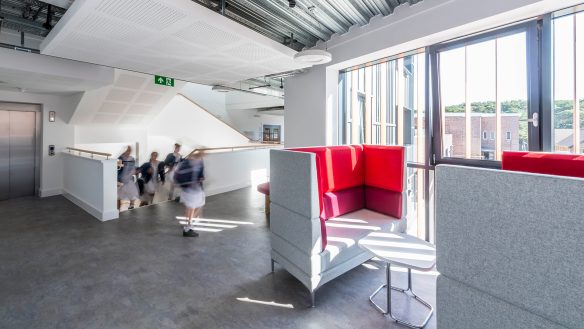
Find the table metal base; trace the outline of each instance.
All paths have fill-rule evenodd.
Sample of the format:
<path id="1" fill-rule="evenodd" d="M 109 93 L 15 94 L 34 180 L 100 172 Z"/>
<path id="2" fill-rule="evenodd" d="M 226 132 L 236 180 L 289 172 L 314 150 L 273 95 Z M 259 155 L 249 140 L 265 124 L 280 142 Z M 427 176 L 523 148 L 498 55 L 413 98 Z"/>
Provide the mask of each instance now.
<path id="1" fill-rule="evenodd" d="M 412 269 L 408 268 L 408 288 L 404 289 L 397 287 L 391 286 L 391 271 L 390 264 L 386 262 L 386 281 L 387 283 L 381 286 L 377 289 L 374 292 L 369 298 L 370 302 L 381 312 L 385 315 L 389 315 L 393 320 L 400 324 L 413 328 L 421 328 L 425 327 L 431 317 L 433 313 L 433 307 L 428 303 L 416 295 L 412 289 L 411 270 Z M 429 309 L 429 313 L 421 325 L 413 324 L 404 320 L 399 319 L 392 314 L 391 294 L 391 290 L 395 290 L 402 293 L 406 294 L 407 297 L 412 297 L 428 309 Z M 387 309 L 385 310 L 373 301 L 373 298 L 385 287 L 387 291 Z"/>

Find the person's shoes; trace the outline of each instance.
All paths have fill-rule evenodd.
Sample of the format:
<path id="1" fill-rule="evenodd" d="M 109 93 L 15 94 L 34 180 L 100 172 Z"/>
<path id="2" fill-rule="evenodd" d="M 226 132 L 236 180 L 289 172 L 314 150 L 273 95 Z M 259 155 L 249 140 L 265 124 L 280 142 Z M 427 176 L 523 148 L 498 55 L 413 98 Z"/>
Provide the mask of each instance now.
<path id="1" fill-rule="evenodd" d="M 191 229 L 187 230 L 189 231 L 184 231 L 183 229 L 183 237 L 197 237 L 200 235 L 193 230 Z"/>

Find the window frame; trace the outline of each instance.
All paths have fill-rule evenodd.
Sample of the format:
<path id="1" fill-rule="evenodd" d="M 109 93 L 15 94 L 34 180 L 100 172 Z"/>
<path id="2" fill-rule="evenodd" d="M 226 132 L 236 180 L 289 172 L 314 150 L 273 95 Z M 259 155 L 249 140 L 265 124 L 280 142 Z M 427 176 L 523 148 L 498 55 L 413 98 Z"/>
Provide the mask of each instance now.
<path id="1" fill-rule="evenodd" d="M 541 91 L 545 89 L 539 84 L 543 76 L 541 68 L 543 39 L 540 34 L 543 25 L 542 18 L 522 22 L 516 23 L 481 33 L 430 46 L 428 52 L 431 67 L 430 76 L 426 78 L 430 81 L 430 89 L 432 124 L 433 146 L 432 165 L 445 164 L 465 165 L 501 169 L 501 161 L 494 160 L 472 159 L 445 157 L 441 155 L 443 137 L 442 126 L 442 111 L 440 87 L 439 56 L 440 52 L 451 50 L 519 33 L 526 32 L 527 70 L 527 89 L 528 118 L 532 117 L 534 113 L 539 113 L 540 118 L 544 118 L 543 110 L 540 105 L 542 101 L 540 97 Z M 541 138 L 544 125 L 540 124 L 537 128 L 528 123 L 529 151 L 539 151 L 543 149 Z M 540 119 L 540 123 L 544 120 Z"/>

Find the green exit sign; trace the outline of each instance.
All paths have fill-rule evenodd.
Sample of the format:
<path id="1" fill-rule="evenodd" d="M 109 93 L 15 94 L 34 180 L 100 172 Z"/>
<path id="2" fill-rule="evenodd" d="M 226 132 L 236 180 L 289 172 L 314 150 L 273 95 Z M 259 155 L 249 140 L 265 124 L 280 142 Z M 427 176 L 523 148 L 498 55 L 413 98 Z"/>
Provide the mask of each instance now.
<path id="1" fill-rule="evenodd" d="M 161 85 L 173 87 L 174 87 L 174 79 L 172 78 L 156 75 L 155 76 L 154 80 L 156 85 Z"/>

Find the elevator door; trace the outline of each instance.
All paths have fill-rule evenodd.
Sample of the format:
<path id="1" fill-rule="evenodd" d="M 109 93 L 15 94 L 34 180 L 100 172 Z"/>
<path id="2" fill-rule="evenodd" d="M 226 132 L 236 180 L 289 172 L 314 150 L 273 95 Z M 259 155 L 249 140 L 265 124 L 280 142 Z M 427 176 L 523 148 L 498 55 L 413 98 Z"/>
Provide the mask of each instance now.
<path id="1" fill-rule="evenodd" d="M 0 200 L 4 200 L 24 196 L 30 196 L 35 194 L 36 180 L 36 135 L 36 118 L 37 112 L 29 111 L 10 111 L 0 110 Z"/>

